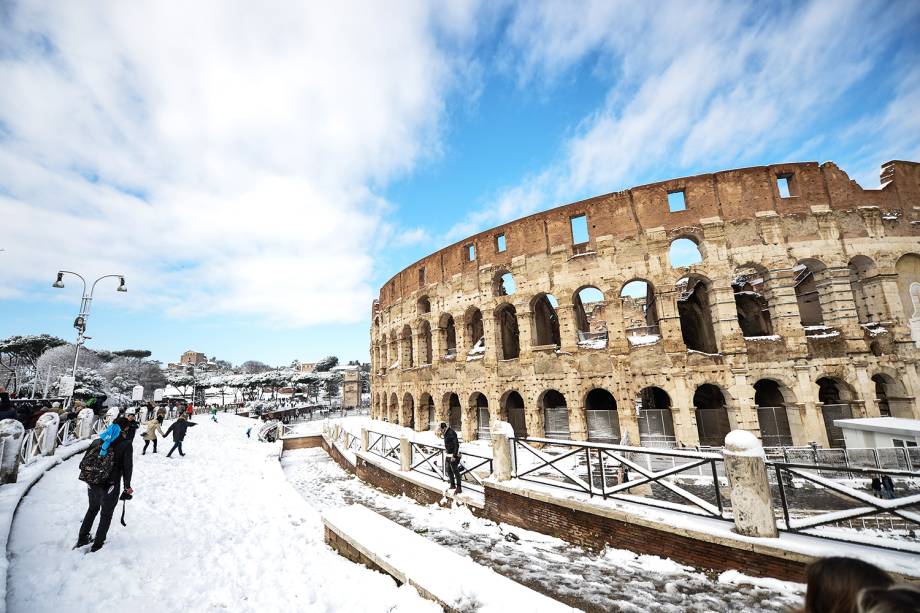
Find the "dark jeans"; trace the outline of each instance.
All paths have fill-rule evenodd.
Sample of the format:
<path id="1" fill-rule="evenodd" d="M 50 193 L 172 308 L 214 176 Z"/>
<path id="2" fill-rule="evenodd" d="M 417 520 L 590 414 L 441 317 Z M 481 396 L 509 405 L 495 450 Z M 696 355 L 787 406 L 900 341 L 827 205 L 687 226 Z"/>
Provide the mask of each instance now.
<path id="1" fill-rule="evenodd" d="M 447 470 L 450 487 L 457 489 L 461 488 L 462 481 L 459 466 L 460 461 L 451 457 L 448 457 L 446 463 Z"/>
<path id="2" fill-rule="evenodd" d="M 113 514 L 118 501 L 118 487 L 114 484 L 108 485 L 88 485 L 88 492 L 89 506 L 80 528 L 80 540 L 87 540 L 94 521 L 101 508 L 101 514 L 95 537 L 97 543 L 104 542 L 108 532 Z"/>
<path id="3" fill-rule="evenodd" d="M 183 456 L 185 455 L 182 450 L 182 441 L 175 441 L 173 446 L 169 452 L 167 453 L 167 457 L 170 457 L 172 453 L 178 449 L 179 454 Z"/>
<path id="4" fill-rule="evenodd" d="M 152 442 L 153 446 L 153 453 L 157 453 L 157 442 L 159 442 L 155 439 L 151 441 L 152 440 L 146 440 L 145 438 L 144 448 L 143 446 L 142 455 L 145 454 L 149 444 Z"/>

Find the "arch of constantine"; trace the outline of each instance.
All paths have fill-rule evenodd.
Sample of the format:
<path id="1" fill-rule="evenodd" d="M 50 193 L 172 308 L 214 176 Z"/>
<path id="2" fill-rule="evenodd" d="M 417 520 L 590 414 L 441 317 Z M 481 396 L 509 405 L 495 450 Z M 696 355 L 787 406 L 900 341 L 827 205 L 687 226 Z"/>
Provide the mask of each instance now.
<path id="1" fill-rule="evenodd" d="M 663 181 L 558 207 L 485 231 L 433 253 L 391 277 L 371 307 L 372 411 L 374 417 L 424 430 L 441 421 L 452 422 L 466 440 L 487 435 L 490 418 L 510 420 L 517 434 L 659 446 L 721 445 L 726 433 L 738 427 L 756 433 L 766 446 L 799 445 L 843 446 L 834 418 L 883 416 L 919 418 L 920 262 L 920 163 L 893 160 L 882 166 L 882 189 L 865 191 L 833 163 L 797 163 L 739 169 Z"/>

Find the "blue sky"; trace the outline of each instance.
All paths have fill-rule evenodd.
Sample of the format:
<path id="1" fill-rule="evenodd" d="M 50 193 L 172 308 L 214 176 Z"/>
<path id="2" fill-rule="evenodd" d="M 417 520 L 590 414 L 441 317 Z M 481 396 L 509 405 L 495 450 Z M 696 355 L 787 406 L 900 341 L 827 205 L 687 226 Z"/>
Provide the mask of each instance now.
<path id="1" fill-rule="evenodd" d="M 915 2 L 785 2 L 745 4 L 712 1 L 637 4 L 629 2 L 453 3 L 341 3 L 303 7 L 298 3 L 197 3 L 191 7 L 172 2 L 3 4 L 0 15 L 0 263 L 0 335 L 47 332 L 69 339 L 80 292 L 75 278 L 61 291 L 49 287 L 59 267 L 97 275 L 114 272 L 127 275 L 128 294 L 100 284 L 89 324 L 90 347 L 149 347 L 164 362 L 189 348 L 236 362 L 254 358 L 275 364 L 330 355 L 367 360 L 370 304 L 380 284 L 406 265 L 469 234 L 550 206 L 652 181 L 733 167 L 805 160 L 833 160 L 865 187 L 877 187 L 879 164 L 890 159 L 920 160 L 920 5 Z"/>

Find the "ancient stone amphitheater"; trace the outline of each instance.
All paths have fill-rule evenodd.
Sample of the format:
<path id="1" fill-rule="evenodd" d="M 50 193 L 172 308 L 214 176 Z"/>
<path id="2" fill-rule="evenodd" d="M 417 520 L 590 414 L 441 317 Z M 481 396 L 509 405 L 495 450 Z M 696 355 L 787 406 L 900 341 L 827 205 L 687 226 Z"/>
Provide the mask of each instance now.
<path id="1" fill-rule="evenodd" d="M 883 415 L 918 418 L 920 324 L 920 163 L 893 161 L 882 166 L 880 190 L 864 190 L 833 163 L 797 163 L 740 169 L 670 180 L 600 196 L 526 217 L 468 238 L 432 254 L 393 276 L 372 305 L 372 408 L 374 416 L 423 430 L 442 420 L 453 423 L 467 440 L 487 434 L 490 418 L 508 419 L 520 435 L 664 446 L 721 445 L 727 431 L 739 427 L 756 433 L 766 445 L 844 445 L 833 419 Z"/>

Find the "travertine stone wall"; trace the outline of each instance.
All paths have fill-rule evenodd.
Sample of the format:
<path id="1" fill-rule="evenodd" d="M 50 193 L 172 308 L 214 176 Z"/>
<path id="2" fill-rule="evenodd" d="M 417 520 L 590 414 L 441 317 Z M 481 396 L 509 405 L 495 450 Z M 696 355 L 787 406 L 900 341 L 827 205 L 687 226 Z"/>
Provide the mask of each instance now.
<path id="1" fill-rule="evenodd" d="M 777 383 L 782 391 L 794 444 L 829 444 L 817 382 L 822 376 L 837 382 L 855 417 L 879 415 L 874 375 L 884 374 L 891 415 L 918 418 L 918 350 L 911 333 L 912 306 L 920 303 L 920 164 L 895 160 L 882 166 L 882 190 L 864 190 L 833 163 L 798 163 L 733 170 L 671 180 L 604 195 L 532 215 L 476 235 L 434 253 L 393 276 L 373 304 L 371 336 L 373 415 L 427 430 L 429 401 L 438 420 L 447 421 L 450 393 L 459 396 L 463 437 L 475 437 L 478 393 L 483 395 L 491 415 L 507 420 L 504 403 L 511 390 L 521 394 L 529 435 L 542 435 L 544 426 L 542 399 L 549 389 L 565 395 L 572 438 L 586 438 L 585 397 L 595 387 L 609 391 L 616 400 L 620 432 L 639 442 L 635 401 L 644 387 L 656 386 L 668 393 L 677 443 L 698 445 L 699 432 L 693 398 L 699 385 L 714 384 L 723 394 L 731 427 L 760 433 L 754 384 L 766 378 Z M 682 338 L 678 281 L 685 277 L 702 280 L 708 291 L 708 307 L 718 353 L 689 352 Z M 647 345 L 632 345 L 625 336 L 620 293 L 626 282 L 645 279 L 654 290 L 661 340 Z M 761 272 L 774 337 L 746 339 L 739 325 L 732 281 L 745 265 Z M 574 298 L 587 285 L 602 291 L 609 338 L 605 348 L 579 346 Z M 812 270 L 825 328 L 818 330 L 803 328 L 795 287 L 804 263 Z M 535 345 L 534 304 L 544 292 L 558 299 L 559 345 Z M 504 360 L 497 311 L 508 302 L 516 309 L 520 356 Z M 673 269 L 667 254 L 672 240 L 688 237 L 700 246 L 702 263 Z M 586 244 L 573 245 L 570 218 L 586 214 L 590 236 Z M 497 295 L 495 279 L 505 272 L 511 272 L 518 290 L 511 296 Z M 479 309 L 485 349 L 476 350 L 470 324 Z M 668 192 L 684 190 L 687 210 L 669 212 Z M 447 351 L 448 317 L 455 322 L 456 352 Z M 781 197 L 776 177 L 787 177 L 790 196 Z M 499 253 L 496 237 L 504 234 L 507 249 Z M 475 246 L 476 259 L 469 261 L 469 245 Z M 912 327 L 920 334 L 920 311 Z"/>

